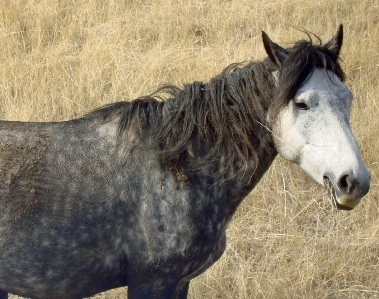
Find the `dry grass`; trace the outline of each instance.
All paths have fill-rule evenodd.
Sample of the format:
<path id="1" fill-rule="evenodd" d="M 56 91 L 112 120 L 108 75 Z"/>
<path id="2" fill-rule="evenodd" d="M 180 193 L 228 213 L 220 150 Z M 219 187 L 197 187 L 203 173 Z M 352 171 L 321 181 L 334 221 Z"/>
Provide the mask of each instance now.
<path id="1" fill-rule="evenodd" d="M 163 0 L 118 1 L 84 0 L 45 0 L 41 1 L 3 0 L 0 4 L 0 117 L 9 120 L 38 121 L 62 120 L 83 114 L 100 105 L 121 99 L 130 99 L 149 93 L 162 83 L 181 83 L 209 79 L 230 63 L 263 58 L 264 54 L 260 34 L 263 29 L 275 40 L 281 43 L 291 43 L 305 36 L 295 28 L 305 28 L 318 34 L 325 40 L 330 38 L 340 22 L 345 25 L 345 40 L 342 56 L 345 62 L 344 67 L 348 76 L 347 84 L 355 95 L 352 113 L 352 126 L 372 177 L 371 191 L 360 206 L 351 212 L 339 212 L 331 208 L 324 190 L 315 184 L 293 165 L 278 158 L 260 184 L 239 208 L 229 228 L 227 250 L 218 263 L 191 283 L 189 298 L 379 298 L 379 226 L 378 187 L 379 171 L 378 151 L 376 139 L 379 133 L 378 82 L 379 60 L 379 0 L 244 0 L 240 1 L 224 0 Z M 125 288 L 98 295 L 97 298 L 125 298 Z"/>

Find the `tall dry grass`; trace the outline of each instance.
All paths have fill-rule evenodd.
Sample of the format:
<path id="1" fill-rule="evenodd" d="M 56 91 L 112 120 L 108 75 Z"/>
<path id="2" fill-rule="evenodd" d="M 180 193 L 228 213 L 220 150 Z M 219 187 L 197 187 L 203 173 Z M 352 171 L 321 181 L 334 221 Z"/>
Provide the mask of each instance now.
<path id="1" fill-rule="evenodd" d="M 274 40 L 286 45 L 306 36 L 295 28 L 304 28 L 316 33 L 324 40 L 330 39 L 340 22 L 344 24 L 345 37 L 342 55 L 347 76 L 347 86 L 355 93 L 351 122 L 365 161 L 371 173 L 372 185 L 370 193 L 353 212 L 334 211 L 328 202 L 326 191 L 314 183 L 296 167 L 278 158 L 259 185 L 238 209 L 228 231 L 227 249 L 223 257 L 210 269 L 191 283 L 189 298 L 379 298 L 379 228 L 378 185 L 379 167 L 377 140 L 379 133 L 378 101 L 379 93 L 379 0 L 216 0 L 157 0 L 124 1 L 80 0 L 2 0 L 0 6 L 0 117 L 8 120 L 41 121 L 63 120 L 82 115 L 98 106 L 122 99 L 128 100 L 151 92 L 159 85 L 165 83 L 179 84 L 199 80 L 206 81 L 232 62 L 260 59 L 265 56 L 260 38 L 261 30 L 265 30 Z M 127 292 L 124 288 L 97 295 L 98 298 L 123 298 Z"/>

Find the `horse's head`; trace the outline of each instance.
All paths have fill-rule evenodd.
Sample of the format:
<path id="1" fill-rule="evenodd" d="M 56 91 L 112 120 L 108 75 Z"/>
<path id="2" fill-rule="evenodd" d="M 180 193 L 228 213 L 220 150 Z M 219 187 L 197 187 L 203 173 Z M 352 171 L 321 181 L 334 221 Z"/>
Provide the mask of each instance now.
<path id="1" fill-rule="evenodd" d="M 327 44 L 318 46 L 303 43 L 302 46 L 299 42 L 293 49 L 285 49 L 272 42 L 267 35 L 263 32 L 263 40 L 265 48 L 270 60 L 277 66 L 278 70 L 273 74 L 276 79 L 278 92 L 277 97 L 286 97 L 285 102 L 271 120 L 271 127 L 278 152 L 285 158 L 296 163 L 317 182 L 323 185 L 331 186 L 333 200 L 338 209 L 352 210 L 368 192 L 370 184 L 370 175 L 361 157 L 359 149 L 350 127 L 349 118 L 353 96 L 350 90 L 342 83 L 344 75 L 337 61 L 342 44 L 343 34 L 341 24 L 337 33 Z"/>

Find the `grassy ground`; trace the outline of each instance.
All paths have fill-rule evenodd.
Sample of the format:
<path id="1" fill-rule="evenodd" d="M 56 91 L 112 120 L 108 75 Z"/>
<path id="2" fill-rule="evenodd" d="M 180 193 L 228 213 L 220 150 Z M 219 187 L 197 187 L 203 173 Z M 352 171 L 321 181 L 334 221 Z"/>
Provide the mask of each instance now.
<path id="1" fill-rule="evenodd" d="M 159 85 L 165 83 L 180 84 L 197 80 L 207 81 L 230 63 L 264 58 L 264 53 L 260 36 L 263 29 L 271 38 L 285 46 L 306 36 L 296 28 L 305 28 L 317 34 L 325 41 L 334 34 L 339 23 L 344 23 L 345 36 L 342 54 L 348 85 L 355 95 L 352 111 L 351 124 L 372 177 L 371 192 L 353 212 L 340 212 L 332 209 L 325 190 L 318 186 L 296 167 L 278 158 L 261 183 L 238 209 L 228 231 L 227 249 L 223 257 L 210 269 L 191 283 L 189 298 L 379 298 L 379 218 L 378 195 L 379 164 L 377 141 L 379 134 L 378 82 L 379 62 L 379 0 L 243 0 L 239 1 L 225 0 L 156 0 L 125 1 L 77 0 L 43 0 L 39 1 L 3 0 L 0 5 L 0 118 L 10 120 L 37 121 L 63 120 L 82 115 L 98 106 L 122 99 L 128 100 L 151 92 Z M 125 298 L 126 289 L 117 289 L 97 296 L 97 298 Z"/>

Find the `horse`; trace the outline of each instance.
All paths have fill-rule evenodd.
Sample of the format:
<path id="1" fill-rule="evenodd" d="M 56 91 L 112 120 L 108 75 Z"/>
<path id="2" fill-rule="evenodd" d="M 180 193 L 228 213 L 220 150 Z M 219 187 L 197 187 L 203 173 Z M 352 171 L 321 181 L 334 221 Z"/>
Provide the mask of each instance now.
<path id="1" fill-rule="evenodd" d="M 165 85 L 152 94 L 129 101 L 116 102 L 97 109 L 82 117 L 67 121 L 48 123 L 0 121 L 0 299 L 7 298 L 8 293 L 39 299 L 54 298 L 58 299 L 87 297 L 118 287 L 128 286 L 128 298 L 187 299 L 190 280 L 202 273 L 220 258 L 225 248 L 227 226 L 241 201 L 253 190 L 278 154 L 297 164 L 319 184 L 331 187 L 333 205 L 338 209 L 352 210 L 369 191 L 370 177 L 349 124 L 350 107 L 354 96 L 344 83 L 345 75 L 339 62 L 344 30 L 340 24 L 335 35 L 326 43 L 315 44 L 310 37 L 285 48 L 272 41 L 266 33 L 262 31 L 262 41 L 267 57 L 262 60 L 230 65 L 221 73 L 205 83 L 198 81 L 181 86 Z"/>

